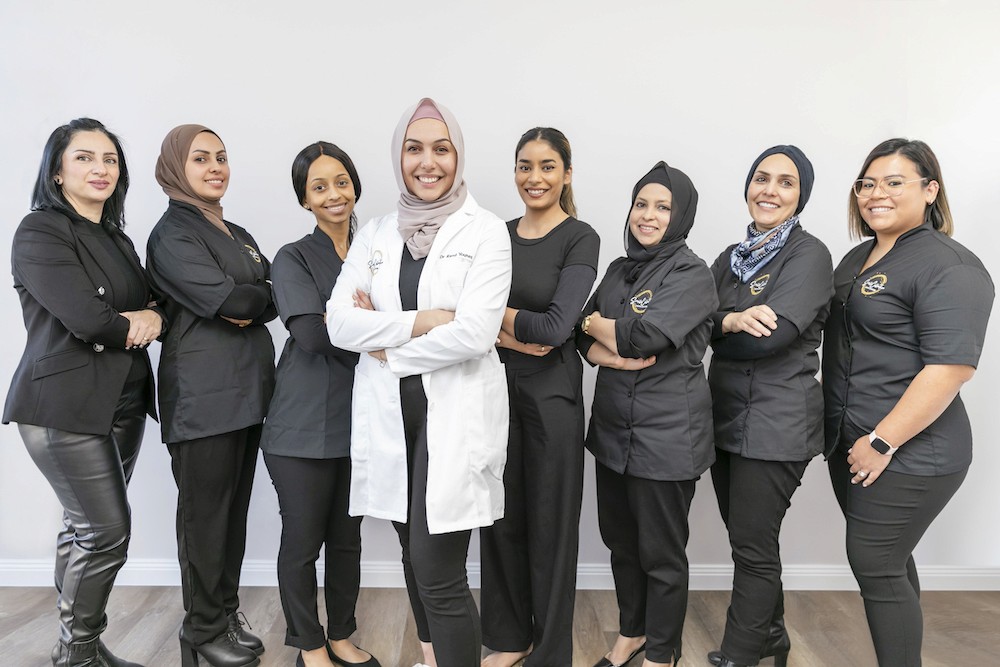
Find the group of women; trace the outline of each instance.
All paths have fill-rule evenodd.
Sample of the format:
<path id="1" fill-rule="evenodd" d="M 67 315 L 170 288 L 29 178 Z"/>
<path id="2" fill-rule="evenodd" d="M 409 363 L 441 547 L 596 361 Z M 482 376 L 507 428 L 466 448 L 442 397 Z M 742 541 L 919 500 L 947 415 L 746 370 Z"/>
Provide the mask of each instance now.
<path id="1" fill-rule="evenodd" d="M 707 656 L 712 665 L 754 665 L 769 655 L 783 665 L 791 646 L 784 623 L 778 538 L 783 516 L 811 458 L 823 451 L 846 522 L 848 558 L 859 583 L 880 665 L 920 665 L 922 623 L 913 548 L 960 485 L 971 461 L 971 428 L 958 392 L 978 362 L 993 298 L 993 285 L 980 260 L 950 237 L 953 226 L 938 162 L 925 143 L 894 138 L 877 146 L 863 164 L 849 199 L 850 229 L 862 242 L 833 270 L 830 253 L 799 221 L 815 180 L 810 160 L 794 145 L 773 146 L 753 161 L 743 189 L 751 220 L 743 237 L 708 266 L 685 244 L 697 211 L 698 192 L 685 172 L 660 161 L 635 183 L 624 229 L 625 256 L 613 262 L 596 288 L 599 237 L 575 212 L 570 143 L 558 129 L 533 128 L 515 146 L 514 178 L 525 214 L 505 224 L 475 201 L 464 179 L 466 151 L 460 127 L 446 107 L 425 98 L 405 111 L 391 141 L 391 159 L 400 194 L 395 211 L 356 228 L 361 180 L 348 154 L 326 141 L 307 146 L 294 159 L 291 178 L 298 204 L 315 216 L 313 233 L 280 249 L 272 266 L 248 231 L 224 219 L 221 201 L 231 176 L 224 143 L 200 124 L 178 126 L 164 138 L 155 174 L 170 203 L 149 237 L 145 270 L 123 230 L 128 173 L 119 140 L 99 122 L 81 118 L 57 129 L 47 142 L 29 213 L 14 236 L 12 267 L 29 335 L 4 411 L 65 509 L 54 569 L 61 631 L 51 659 L 57 667 L 135 667 L 102 644 L 107 598 L 128 550 L 130 515 L 126 492 L 148 414 L 156 417 L 148 344 L 160 339 L 159 412 L 178 492 L 176 529 L 185 614 L 180 630 L 182 665 L 257 666 L 264 644 L 244 627 L 238 596 L 249 500 L 259 448 L 277 493 L 283 521 L 277 574 L 289 645 L 298 649 L 297 666 L 379 666 L 377 659 L 351 642 L 360 580 L 361 515 L 390 519 L 399 535 L 405 578 L 425 666 L 570 665 L 585 445 L 596 459 L 599 528 L 610 555 L 621 619 L 618 638 L 594 667 L 621 666 L 644 652 L 644 667 L 678 663 L 688 590 L 688 514 L 698 477 L 710 470 L 735 563 L 732 597 L 720 649 Z M 482 619 L 469 589 L 466 562 L 472 529 L 481 528 Z M 581 357 L 599 367 L 589 430 L 584 423 Z M 290 333 L 276 370 L 267 322 L 278 315 Z M 325 546 L 325 627 L 318 617 L 315 562 Z M 707 378 L 702 362 L 709 345 L 713 351 Z M 816 378 L 823 339 L 823 386 Z"/>

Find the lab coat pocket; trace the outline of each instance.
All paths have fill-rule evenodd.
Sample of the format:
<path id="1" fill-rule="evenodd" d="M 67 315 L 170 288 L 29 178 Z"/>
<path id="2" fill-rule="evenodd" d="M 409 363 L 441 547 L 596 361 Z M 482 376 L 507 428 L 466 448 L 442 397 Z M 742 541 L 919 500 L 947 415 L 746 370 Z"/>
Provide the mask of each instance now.
<path id="1" fill-rule="evenodd" d="M 470 449 L 470 465 L 473 470 L 482 472 L 502 480 L 506 457 L 509 423 L 509 408 L 506 375 L 502 365 L 494 366 L 487 366 L 475 374 L 463 377 L 462 415 L 465 439 Z"/>

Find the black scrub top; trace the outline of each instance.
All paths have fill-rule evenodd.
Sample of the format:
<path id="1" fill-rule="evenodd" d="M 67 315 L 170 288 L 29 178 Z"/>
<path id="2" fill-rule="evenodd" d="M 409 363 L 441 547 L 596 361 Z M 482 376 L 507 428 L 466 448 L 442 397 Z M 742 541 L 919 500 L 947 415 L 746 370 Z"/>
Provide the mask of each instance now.
<path id="1" fill-rule="evenodd" d="M 870 240 L 849 251 L 835 271 L 835 296 L 825 334 L 823 353 L 823 378 L 826 409 L 826 454 L 840 456 L 860 437 L 871 432 L 894 407 L 914 377 L 928 364 L 978 365 L 994 295 L 993 282 L 980 260 L 963 246 L 926 223 L 902 235 L 888 253 L 866 271 L 860 272 L 876 241 Z M 926 476 L 946 475 L 966 469 L 972 460 L 972 429 L 961 397 L 957 396 L 936 421 L 904 444 L 892 458 L 887 469 L 894 472 Z"/>
<path id="2" fill-rule="evenodd" d="M 756 305 L 766 305 L 794 326 L 799 333 L 789 346 L 767 357 L 749 360 L 727 359 L 713 354 L 708 379 L 712 390 L 716 448 L 752 459 L 779 461 L 806 461 L 822 452 L 824 447 L 822 389 L 816 377 L 819 367 L 818 350 L 833 294 L 833 268 L 830 253 L 823 243 L 797 225 L 779 252 L 746 283 L 740 282 L 730 268 L 731 246 L 718 256 L 712 267 L 720 304 L 719 313 L 739 312 Z M 750 336 L 744 333 L 727 335 Z"/>
<path id="3" fill-rule="evenodd" d="M 270 264 L 250 234 L 240 226 L 226 222 L 233 239 L 210 223 L 196 207 L 171 200 L 167 210 L 154 228 L 147 242 L 147 270 L 156 288 L 167 297 L 164 305 L 172 325 L 163 343 L 158 370 L 162 441 L 172 443 L 226 433 L 263 423 L 274 385 L 274 347 L 264 322 L 275 315 L 271 307 L 251 325 L 241 328 L 219 317 L 218 310 L 237 284 L 263 284 L 269 277 Z"/>
<path id="4" fill-rule="evenodd" d="M 711 333 L 713 313 L 719 304 L 708 265 L 684 245 L 665 260 L 655 258 L 647 263 L 634 282 L 628 282 L 629 264 L 625 257 L 613 262 L 584 311 L 584 316 L 598 310 L 603 316 L 619 320 L 637 319 L 658 329 L 669 341 L 668 347 L 656 354 L 656 364 L 638 372 L 599 367 L 586 446 L 600 463 L 620 474 L 661 481 L 678 481 L 698 478 L 714 461 L 711 397 L 702 362 Z M 593 339 L 578 332 L 577 341 L 584 359 Z"/>
<path id="5" fill-rule="evenodd" d="M 268 454 L 318 459 L 340 458 L 350 456 L 351 402 L 355 368 L 359 354 L 337 349 L 336 355 L 314 354 L 301 348 L 291 335 L 286 341 L 276 372 L 276 385 L 264 427 L 260 447 Z M 329 236 L 317 227 L 311 234 L 280 249 L 276 255 L 271 270 L 273 298 L 281 320 L 287 327 L 289 319 L 302 315 L 323 315 L 333 287 L 343 265 Z"/>

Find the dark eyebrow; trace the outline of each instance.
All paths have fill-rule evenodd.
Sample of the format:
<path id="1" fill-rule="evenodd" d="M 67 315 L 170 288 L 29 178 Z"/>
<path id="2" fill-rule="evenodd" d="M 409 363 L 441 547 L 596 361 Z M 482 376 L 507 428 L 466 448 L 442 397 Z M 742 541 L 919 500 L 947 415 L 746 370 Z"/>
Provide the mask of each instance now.
<path id="1" fill-rule="evenodd" d="M 349 178 L 349 175 L 345 173 L 341 173 L 334 177 L 334 179 L 347 178 Z M 321 181 L 326 179 L 321 177 L 317 177 L 313 179 L 309 182 Z"/>
<path id="2" fill-rule="evenodd" d="M 778 174 L 777 176 L 780 178 L 786 178 L 794 180 L 798 180 L 797 176 L 790 174 Z M 773 176 L 770 173 L 763 170 L 758 169 L 756 173 L 767 176 Z"/>
<path id="3" fill-rule="evenodd" d="M 435 144 L 443 142 L 452 143 L 450 139 L 446 137 L 444 137 L 432 141 L 431 144 Z M 403 143 L 412 143 L 421 144 L 424 143 L 418 140 L 410 138 L 406 138 Z"/>

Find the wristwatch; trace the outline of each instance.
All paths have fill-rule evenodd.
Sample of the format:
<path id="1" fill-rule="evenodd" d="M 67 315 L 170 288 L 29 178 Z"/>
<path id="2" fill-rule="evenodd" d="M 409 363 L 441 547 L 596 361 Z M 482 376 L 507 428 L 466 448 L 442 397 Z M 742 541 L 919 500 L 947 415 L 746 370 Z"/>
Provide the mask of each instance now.
<path id="1" fill-rule="evenodd" d="M 868 436 L 871 447 L 880 454 L 886 456 L 892 456 L 898 449 L 898 447 L 894 447 L 878 436 L 876 432 L 872 431 Z"/>
<path id="2" fill-rule="evenodd" d="M 583 320 L 581 328 L 582 332 L 586 335 L 589 335 L 589 328 L 594 314 L 588 314 Z"/>

